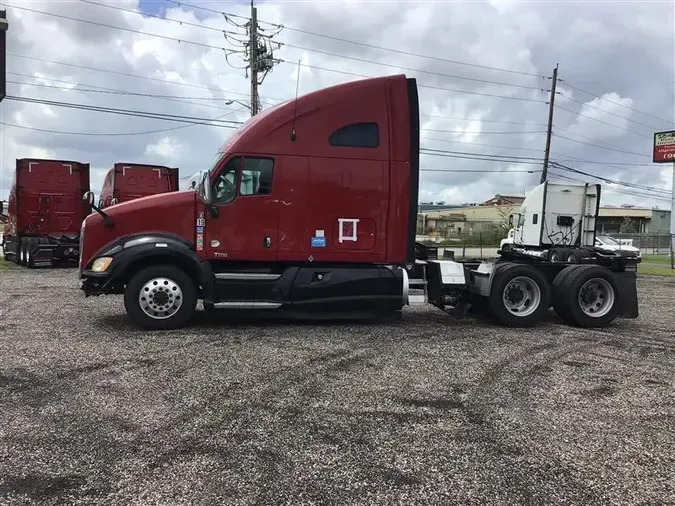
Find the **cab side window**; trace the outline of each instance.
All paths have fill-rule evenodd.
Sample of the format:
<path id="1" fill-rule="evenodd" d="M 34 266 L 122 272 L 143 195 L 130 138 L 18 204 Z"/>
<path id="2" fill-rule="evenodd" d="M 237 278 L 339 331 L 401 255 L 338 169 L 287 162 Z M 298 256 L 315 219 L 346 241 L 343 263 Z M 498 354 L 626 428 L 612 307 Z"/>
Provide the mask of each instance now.
<path id="1" fill-rule="evenodd" d="M 213 202 L 216 204 L 226 204 L 232 202 L 236 196 L 236 178 L 240 163 L 241 158 L 237 157 L 229 161 L 220 172 L 214 183 L 213 190 Z"/>
<path id="2" fill-rule="evenodd" d="M 378 124 L 374 122 L 365 122 L 363 123 L 356 123 L 344 126 L 333 132 L 329 138 L 329 144 L 332 146 L 370 148 L 377 148 L 379 145 L 379 131 Z"/>
<path id="3" fill-rule="evenodd" d="M 240 184 L 240 195 L 244 196 L 259 195 L 270 195 L 272 188 L 274 161 L 268 158 L 244 157 L 242 162 L 242 166 Z"/>

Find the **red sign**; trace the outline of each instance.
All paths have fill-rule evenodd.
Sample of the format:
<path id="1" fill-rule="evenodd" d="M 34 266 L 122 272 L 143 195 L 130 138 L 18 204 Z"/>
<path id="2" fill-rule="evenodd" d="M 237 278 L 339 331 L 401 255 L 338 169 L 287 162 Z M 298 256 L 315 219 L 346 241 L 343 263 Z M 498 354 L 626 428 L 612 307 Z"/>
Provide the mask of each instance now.
<path id="1" fill-rule="evenodd" d="M 654 134 L 653 157 L 653 163 L 675 163 L 675 131 L 667 131 L 665 132 L 658 132 Z"/>

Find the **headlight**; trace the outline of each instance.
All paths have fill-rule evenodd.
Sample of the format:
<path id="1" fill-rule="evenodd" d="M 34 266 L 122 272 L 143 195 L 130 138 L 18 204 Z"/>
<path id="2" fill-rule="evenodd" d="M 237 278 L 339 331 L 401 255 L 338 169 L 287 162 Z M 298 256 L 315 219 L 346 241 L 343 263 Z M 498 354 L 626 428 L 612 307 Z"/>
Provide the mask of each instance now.
<path id="1" fill-rule="evenodd" d="M 95 260 L 92 265 L 91 271 L 98 273 L 105 272 L 113 260 L 113 258 L 111 257 L 100 257 Z"/>

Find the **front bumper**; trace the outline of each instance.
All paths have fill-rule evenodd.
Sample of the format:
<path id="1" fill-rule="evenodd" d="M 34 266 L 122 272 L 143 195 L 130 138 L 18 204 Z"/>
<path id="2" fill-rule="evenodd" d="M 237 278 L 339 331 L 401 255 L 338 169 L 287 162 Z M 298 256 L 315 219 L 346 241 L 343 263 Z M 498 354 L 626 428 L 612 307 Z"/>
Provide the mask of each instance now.
<path id="1" fill-rule="evenodd" d="M 102 295 L 110 293 L 110 287 L 111 277 L 108 272 L 98 273 L 89 270 L 85 270 L 80 273 L 81 285 L 80 289 L 84 291 L 85 297 Z"/>

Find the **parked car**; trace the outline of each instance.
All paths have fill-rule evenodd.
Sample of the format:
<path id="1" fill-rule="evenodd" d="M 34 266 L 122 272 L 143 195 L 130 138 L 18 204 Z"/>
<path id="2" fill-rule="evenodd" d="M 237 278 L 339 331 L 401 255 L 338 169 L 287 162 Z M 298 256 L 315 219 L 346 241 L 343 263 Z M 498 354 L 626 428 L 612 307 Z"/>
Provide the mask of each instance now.
<path id="1" fill-rule="evenodd" d="M 624 252 L 641 258 L 641 250 L 636 247 L 617 240 L 607 235 L 596 235 L 595 243 L 595 247 L 602 250 L 621 252 Z"/>

